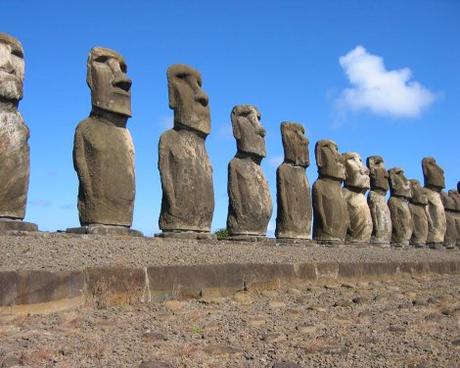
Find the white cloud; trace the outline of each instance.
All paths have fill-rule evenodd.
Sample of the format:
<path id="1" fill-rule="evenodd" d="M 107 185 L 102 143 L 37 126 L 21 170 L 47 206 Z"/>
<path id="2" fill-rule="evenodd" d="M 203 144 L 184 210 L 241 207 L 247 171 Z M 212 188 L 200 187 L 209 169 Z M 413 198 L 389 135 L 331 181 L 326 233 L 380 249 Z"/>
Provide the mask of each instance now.
<path id="1" fill-rule="evenodd" d="M 412 71 L 408 68 L 393 70 L 386 70 L 382 57 L 368 53 L 364 47 L 358 46 L 338 59 L 352 86 L 343 91 L 338 101 L 339 107 L 343 110 L 357 111 L 367 109 L 376 114 L 401 118 L 414 118 L 420 116 L 423 110 L 436 100 L 434 94 L 417 82 L 412 79 Z"/>

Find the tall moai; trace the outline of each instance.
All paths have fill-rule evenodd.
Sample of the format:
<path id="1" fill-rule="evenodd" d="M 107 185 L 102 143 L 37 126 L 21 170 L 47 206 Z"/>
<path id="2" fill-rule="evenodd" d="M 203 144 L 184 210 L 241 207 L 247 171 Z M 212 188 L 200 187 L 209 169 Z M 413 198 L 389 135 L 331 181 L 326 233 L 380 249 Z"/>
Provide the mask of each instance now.
<path id="1" fill-rule="evenodd" d="M 427 207 L 428 201 L 424 191 L 419 181 L 415 179 L 410 179 L 411 191 L 411 197 L 409 201 L 409 206 L 413 223 L 413 232 L 410 240 L 410 244 L 418 248 L 422 248 L 426 246 L 426 242 L 428 235 L 429 218 L 428 213 Z"/>
<path id="2" fill-rule="evenodd" d="M 277 168 L 277 213 L 275 234 L 276 238 L 281 240 L 298 239 L 310 239 L 312 217 L 311 196 L 309 184 L 306 174 L 306 170 L 310 164 L 308 143 L 310 143 L 305 135 L 305 130 L 302 125 L 291 122 L 283 122 L 281 125 L 281 133 L 284 152 L 284 162 Z"/>
<path id="3" fill-rule="evenodd" d="M 343 196 L 341 188 L 341 184 L 345 179 L 345 167 L 343 163 L 343 159 L 338 150 L 337 144 L 330 140 L 319 140 L 315 146 L 315 156 L 318 169 L 318 178 L 313 185 L 312 190 L 312 200 L 314 217 L 313 220 L 313 238 L 321 243 L 332 244 L 343 243 L 345 240 L 349 223 L 347 204 Z"/>
<path id="4" fill-rule="evenodd" d="M 78 199 L 78 209 L 81 228 L 68 228 L 66 232 L 111 235 L 126 235 L 141 236 L 140 232 L 130 229 L 132 224 L 135 193 L 134 148 L 131 136 L 126 126 L 128 120 L 131 116 L 131 81 L 127 75 L 127 66 L 123 57 L 116 51 L 101 47 L 94 47 L 90 51 L 87 61 L 87 83 L 91 91 L 91 99 L 92 107 L 89 117 L 80 122 L 75 130 L 73 153 L 74 168 L 77 174 L 79 182 Z"/>
<path id="5" fill-rule="evenodd" d="M 429 224 L 429 229 L 427 243 L 431 248 L 442 248 L 444 244 L 444 239 L 447 226 L 445 213 L 441 198 L 441 192 L 445 187 L 445 183 L 444 172 L 442 168 L 438 166 L 434 158 L 430 157 L 427 157 L 422 159 L 422 165 L 424 180 L 425 193 L 428 200 L 428 211 L 430 219 Z"/>
<path id="6" fill-rule="evenodd" d="M 15 231 L 37 231 L 37 225 L 24 221 L 30 172 L 30 157 L 28 141 L 29 137 L 29 130 L 18 110 L 19 101 L 23 98 L 23 87 L 25 67 L 23 47 L 17 39 L 5 33 L 0 33 L 0 232 Z"/>
<path id="7" fill-rule="evenodd" d="M 159 226 L 162 232 L 157 236 L 196 239 L 209 239 L 215 237 L 210 233 L 214 207 L 214 194 L 212 176 L 212 168 L 205 145 L 206 138 L 210 133 L 211 127 L 209 101 L 207 95 L 202 88 L 202 81 L 200 73 L 192 67 L 180 64 L 169 66 L 167 71 L 169 106 L 174 112 L 174 127 L 168 130 L 162 134 L 159 141 L 158 154 L 159 158 L 158 163 L 163 191 Z"/>
<path id="8" fill-rule="evenodd" d="M 456 246 L 457 236 L 458 238 L 457 230 L 455 212 L 456 208 L 456 204 L 455 199 L 446 192 L 441 190 L 441 200 L 443 204 L 445 212 L 446 220 L 446 229 L 444 241 L 444 246 L 448 249 L 454 249 Z"/>
<path id="9" fill-rule="evenodd" d="M 345 200 L 347 204 L 349 223 L 346 240 L 350 243 L 355 244 L 366 244 L 370 242 L 373 228 L 372 216 L 366 199 L 365 194 L 370 188 L 370 183 L 369 170 L 364 164 L 359 154 L 355 152 L 347 152 L 342 155 L 346 171 L 346 177 L 342 191 Z"/>
<path id="10" fill-rule="evenodd" d="M 391 242 L 394 247 L 405 247 L 409 245 L 413 230 L 413 223 L 408 201 L 411 197 L 411 188 L 409 180 L 405 177 L 404 172 L 401 168 L 393 168 L 389 170 L 389 180 L 391 196 L 388 202 L 392 221 L 392 240 Z"/>
<path id="11" fill-rule="evenodd" d="M 451 197 L 455 204 L 455 209 L 453 212 L 456 228 L 457 234 L 456 245 L 459 249 L 460 247 L 460 180 L 457 184 L 457 189 L 452 189 L 448 191 L 449 198 L 450 197 Z"/>
<path id="12" fill-rule="evenodd" d="M 369 169 L 370 181 L 370 189 L 367 200 L 371 214 L 373 225 L 371 240 L 371 243 L 383 247 L 389 247 L 391 242 L 392 232 L 392 227 L 391 214 L 387 202 L 386 197 L 389 187 L 388 177 L 390 176 L 384 166 L 384 162 L 383 157 L 376 155 L 367 158 L 366 162 Z"/>
<path id="13" fill-rule="evenodd" d="M 260 165 L 262 159 L 266 156 L 265 143 L 265 130 L 260 123 L 260 111 L 253 105 L 237 105 L 232 109 L 231 118 L 233 132 L 237 145 L 237 153 L 228 166 L 228 194 L 229 198 L 227 226 L 231 240 L 249 240 L 253 241 L 262 240 L 266 237 L 267 228 L 272 212 L 272 202 L 268 184 Z"/>

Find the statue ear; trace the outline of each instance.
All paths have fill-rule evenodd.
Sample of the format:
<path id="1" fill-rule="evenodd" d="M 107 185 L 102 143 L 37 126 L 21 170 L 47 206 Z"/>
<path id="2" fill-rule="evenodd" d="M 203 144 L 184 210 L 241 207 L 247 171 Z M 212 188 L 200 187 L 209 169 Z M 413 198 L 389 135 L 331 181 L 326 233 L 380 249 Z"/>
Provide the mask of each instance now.
<path id="1" fill-rule="evenodd" d="M 317 143 L 315 147 L 315 157 L 318 169 L 323 167 L 323 163 L 322 150 L 323 146 Z"/>
<path id="2" fill-rule="evenodd" d="M 170 109 L 175 109 L 176 107 L 176 96 L 175 91 L 172 80 L 170 80 L 174 77 L 171 77 L 169 74 L 168 77 L 168 93 L 169 105 Z"/>
<path id="3" fill-rule="evenodd" d="M 236 140 L 240 140 L 241 138 L 241 134 L 239 125 L 238 120 L 238 116 L 235 111 L 235 109 L 233 109 L 231 113 L 231 118 L 233 134 Z"/>

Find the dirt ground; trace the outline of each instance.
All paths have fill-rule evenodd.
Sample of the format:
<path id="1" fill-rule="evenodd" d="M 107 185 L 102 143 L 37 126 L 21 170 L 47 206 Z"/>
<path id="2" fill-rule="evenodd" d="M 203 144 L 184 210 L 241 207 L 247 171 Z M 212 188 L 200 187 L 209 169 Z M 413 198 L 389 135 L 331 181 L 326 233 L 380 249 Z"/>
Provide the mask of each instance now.
<path id="1" fill-rule="evenodd" d="M 437 275 L 407 276 L 377 281 L 354 281 L 311 284 L 301 288 L 256 292 L 241 292 L 232 297 L 215 299 L 204 296 L 201 300 L 169 301 L 163 303 L 112 307 L 97 310 L 86 308 L 46 315 L 32 315 L 12 318 L 0 317 L 0 367 L 154 367 L 158 368 L 175 367 L 336 367 L 371 368 L 375 367 L 460 368 L 460 275 Z"/>

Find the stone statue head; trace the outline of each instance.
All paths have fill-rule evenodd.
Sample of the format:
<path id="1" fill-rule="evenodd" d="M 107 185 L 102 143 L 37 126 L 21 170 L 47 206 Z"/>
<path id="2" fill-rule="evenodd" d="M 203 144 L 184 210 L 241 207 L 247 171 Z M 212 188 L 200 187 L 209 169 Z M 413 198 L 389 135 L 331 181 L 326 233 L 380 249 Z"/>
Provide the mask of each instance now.
<path id="1" fill-rule="evenodd" d="M 319 177 L 327 177 L 342 181 L 345 180 L 346 175 L 345 171 L 345 167 L 343 163 L 343 159 L 338 150 L 337 144 L 331 140 L 321 140 L 316 143 L 315 148 L 315 157 L 318 169 Z"/>
<path id="2" fill-rule="evenodd" d="M 411 191 L 411 197 L 410 201 L 415 204 L 423 205 L 427 205 L 428 204 L 428 200 L 424 190 L 419 181 L 415 179 L 411 179 L 410 181 Z"/>
<path id="3" fill-rule="evenodd" d="M 22 45 L 16 38 L 4 33 L 0 33 L 0 97 L 14 102 L 21 100 L 23 96 L 23 84 L 25 68 L 24 61 L 24 53 Z"/>
<path id="4" fill-rule="evenodd" d="M 111 112 L 129 117 L 131 116 L 131 81 L 127 75 L 127 66 L 123 57 L 117 52 L 107 48 L 99 47 L 93 47 L 89 54 L 87 64 L 87 83 L 91 90 L 92 106 Z"/>
<path id="5" fill-rule="evenodd" d="M 445 188 L 445 184 L 444 171 L 441 167 L 438 166 L 435 159 L 431 157 L 427 157 L 422 159 L 422 166 L 424 178 L 424 185 L 425 187 L 436 191 L 440 191 Z"/>
<path id="6" fill-rule="evenodd" d="M 405 177 L 404 172 L 401 168 L 393 168 L 388 171 L 389 173 L 389 183 L 392 197 L 393 196 L 401 197 L 409 199 L 411 198 L 411 185 L 408 179 Z"/>
<path id="7" fill-rule="evenodd" d="M 366 161 L 367 166 L 370 172 L 370 183 L 371 189 L 376 190 L 381 190 L 386 193 L 388 190 L 388 179 L 389 175 L 387 171 L 384 166 L 384 161 L 382 157 L 377 155 L 369 156 Z"/>
<path id="8" fill-rule="evenodd" d="M 211 129 L 210 122 L 210 113 L 208 95 L 202 90 L 202 81 L 200 73 L 196 70 L 189 66 L 180 64 L 176 64 L 169 67 L 167 71 L 169 107 L 174 110 L 174 126 L 179 129 L 186 128 L 192 129 L 205 136 L 209 134 Z"/>
<path id="9" fill-rule="evenodd" d="M 342 154 L 346 171 L 345 187 L 348 187 L 366 190 L 370 188 L 370 183 L 369 170 L 364 164 L 359 154 L 355 152 L 349 152 Z"/>
<path id="10" fill-rule="evenodd" d="M 237 142 L 237 148 L 238 152 L 249 153 L 262 158 L 266 156 L 265 139 L 266 132 L 260 123 L 261 116 L 259 110 L 254 105 L 237 105 L 232 110 L 231 115 L 231 119 L 233 131 L 233 134 Z"/>
<path id="11" fill-rule="evenodd" d="M 283 122 L 281 125 L 281 132 L 284 151 L 284 161 L 298 166 L 307 167 L 310 165 L 309 154 L 309 149 L 308 147 L 309 141 L 305 135 L 305 130 L 303 126 L 299 124 L 291 122 Z"/>

